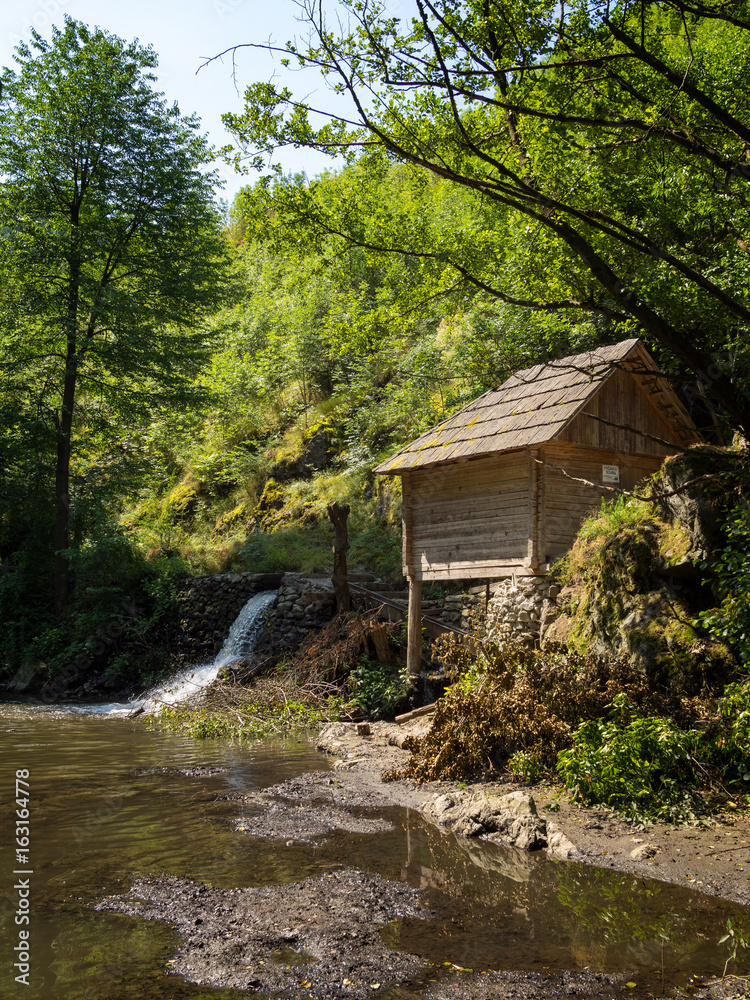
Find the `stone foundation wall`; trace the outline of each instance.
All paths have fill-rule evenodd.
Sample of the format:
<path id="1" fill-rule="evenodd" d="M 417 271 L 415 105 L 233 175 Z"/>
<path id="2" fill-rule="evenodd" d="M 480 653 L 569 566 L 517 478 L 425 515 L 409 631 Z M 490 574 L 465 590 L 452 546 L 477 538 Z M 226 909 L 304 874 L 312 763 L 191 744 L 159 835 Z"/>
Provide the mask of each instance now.
<path id="1" fill-rule="evenodd" d="M 509 637 L 534 642 L 539 641 L 545 620 L 554 615 L 555 601 L 560 588 L 545 575 L 490 582 L 489 591 L 486 585 L 474 586 L 463 593 L 451 595 L 430 603 L 431 607 L 425 612 L 439 617 L 447 624 L 478 634 L 482 634 L 494 641 Z"/>
<path id="2" fill-rule="evenodd" d="M 538 642 L 541 636 L 542 623 L 549 615 L 560 588 L 545 575 L 513 578 L 491 585 L 492 595 L 487 608 L 486 633 L 489 639 L 496 641 L 511 637 L 523 639 L 530 642 Z"/>
<path id="3" fill-rule="evenodd" d="M 436 611 L 426 608 L 425 612 L 431 615 L 435 614 L 448 625 L 457 627 L 469 632 L 473 632 L 484 629 L 487 604 L 487 590 L 485 585 L 470 588 L 464 593 L 449 595 L 435 602 L 437 606 Z"/>

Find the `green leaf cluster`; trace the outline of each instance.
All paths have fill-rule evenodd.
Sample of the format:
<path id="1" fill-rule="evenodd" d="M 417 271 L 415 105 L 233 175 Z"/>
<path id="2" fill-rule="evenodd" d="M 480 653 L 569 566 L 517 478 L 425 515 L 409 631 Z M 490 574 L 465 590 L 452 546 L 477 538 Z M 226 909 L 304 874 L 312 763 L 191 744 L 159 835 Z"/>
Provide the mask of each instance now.
<path id="1" fill-rule="evenodd" d="M 695 795 L 698 782 L 694 758 L 699 742 L 698 733 L 680 729 L 671 719 L 655 716 L 649 717 L 630 711 L 626 694 L 622 693 L 614 699 L 610 719 L 587 719 L 572 734 L 573 746 L 560 752 L 557 765 L 558 772 L 567 786 L 573 790 L 575 798 L 588 805 L 604 805 L 633 820 L 641 822 L 659 819 L 669 822 L 684 822 L 695 818 L 698 802 Z"/>

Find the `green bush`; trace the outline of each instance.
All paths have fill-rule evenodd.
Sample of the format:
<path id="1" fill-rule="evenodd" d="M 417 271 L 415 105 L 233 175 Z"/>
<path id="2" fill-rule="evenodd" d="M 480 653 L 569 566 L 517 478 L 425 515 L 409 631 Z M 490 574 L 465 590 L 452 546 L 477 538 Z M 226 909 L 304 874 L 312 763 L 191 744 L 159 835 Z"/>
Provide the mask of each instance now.
<path id="1" fill-rule="evenodd" d="M 750 508 L 744 506 L 731 514 L 725 523 L 726 545 L 717 555 L 711 567 L 715 575 L 715 587 L 721 602 L 721 606 L 701 613 L 694 624 L 715 637 L 728 643 L 737 657 L 745 664 L 750 663 Z"/>
<path id="2" fill-rule="evenodd" d="M 508 770 L 518 779 L 532 783 L 540 780 L 545 774 L 547 769 L 541 756 L 537 753 L 526 751 L 518 751 L 508 760 Z"/>
<path id="3" fill-rule="evenodd" d="M 718 724 L 707 736 L 705 742 L 708 755 L 711 761 L 720 768 L 726 781 L 737 778 L 750 782 L 750 678 L 726 686 L 723 696 L 717 701 Z"/>
<path id="4" fill-rule="evenodd" d="M 694 766 L 694 757 L 699 738 L 697 733 L 682 730 L 670 719 L 630 713 L 626 697 L 622 695 L 615 699 L 610 720 L 587 719 L 573 733 L 573 746 L 558 754 L 558 771 L 566 785 L 574 791 L 574 797 L 586 805 L 604 805 L 633 820 L 643 822 L 659 819 L 671 822 L 684 822 L 694 817 L 698 803 L 696 795 L 697 776 Z"/>
<path id="5" fill-rule="evenodd" d="M 351 672 L 353 694 L 357 704 L 366 714 L 376 719 L 392 716 L 405 697 L 408 689 L 408 676 L 405 668 L 384 664 L 374 660 L 362 658 Z"/>
<path id="6" fill-rule="evenodd" d="M 74 587 L 72 597 L 63 615 L 55 616 L 42 603 L 22 570 L 0 581 L 0 668 L 8 677 L 24 662 L 44 664 L 43 678 L 51 683 L 54 696 L 63 696 L 69 684 L 79 684 L 102 674 L 114 685 L 125 687 L 145 687 L 171 669 L 164 636 L 164 620 L 173 608 L 175 597 L 175 574 L 183 568 L 179 563 L 148 563 L 136 546 L 113 525 L 104 525 L 100 536 L 69 552 Z"/>

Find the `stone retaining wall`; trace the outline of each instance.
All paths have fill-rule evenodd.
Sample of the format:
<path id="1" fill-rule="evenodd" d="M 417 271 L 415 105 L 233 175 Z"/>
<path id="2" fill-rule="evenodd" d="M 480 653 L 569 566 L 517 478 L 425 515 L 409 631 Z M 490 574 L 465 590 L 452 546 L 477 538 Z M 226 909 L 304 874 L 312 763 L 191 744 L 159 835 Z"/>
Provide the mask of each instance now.
<path id="1" fill-rule="evenodd" d="M 275 609 L 274 630 L 276 642 L 288 648 L 293 648 L 312 630 L 321 628 L 334 616 L 336 603 L 330 578 L 318 578 L 289 573 L 283 576 L 279 590 L 278 602 Z"/>
<path id="2" fill-rule="evenodd" d="M 259 648 L 281 655 L 295 648 L 307 633 L 325 625 L 335 614 L 335 602 L 330 579 L 299 574 L 264 574 L 242 573 L 185 578 L 181 583 L 179 593 L 180 608 L 177 643 L 181 651 L 193 658 L 210 659 L 220 648 L 241 608 L 250 597 L 263 590 L 279 589 L 269 630 Z M 426 601 L 425 613 L 441 618 L 447 624 L 497 640 L 510 637 L 531 642 L 539 641 L 542 622 L 554 615 L 554 602 L 559 589 L 547 575 L 503 580 L 470 587 L 464 592 Z"/>
<path id="3" fill-rule="evenodd" d="M 311 629 L 322 627 L 334 615 L 335 603 L 330 580 L 323 578 L 318 579 L 297 574 L 266 574 L 241 573 L 187 577 L 180 581 L 178 588 L 179 613 L 175 631 L 175 644 L 179 651 L 193 659 L 211 659 L 220 649 L 240 611 L 249 598 L 262 591 L 278 589 L 278 596 L 268 632 L 262 643 L 263 648 L 293 649 Z"/>
<path id="4" fill-rule="evenodd" d="M 551 608 L 560 588 L 551 581 L 549 576 L 541 576 L 519 577 L 505 580 L 492 586 L 492 596 L 488 604 L 486 633 L 488 638 L 495 641 L 510 637 L 523 639 L 534 644 L 539 640 L 543 620 L 549 616 Z"/>
<path id="5" fill-rule="evenodd" d="M 510 637 L 536 643 L 539 639 L 543 622 L 553 614 L 555 601 L 560 588 L 547 575 L 530 577 L 517 577 L 478 586 L 471 587 L 462 593 L 450 595 L 430 604 L 440 605 L 434 611 L 431 607 L 426 613 L 438 616 L 447 624 L 475 633 L 484 633 L 491 641 Z"/>

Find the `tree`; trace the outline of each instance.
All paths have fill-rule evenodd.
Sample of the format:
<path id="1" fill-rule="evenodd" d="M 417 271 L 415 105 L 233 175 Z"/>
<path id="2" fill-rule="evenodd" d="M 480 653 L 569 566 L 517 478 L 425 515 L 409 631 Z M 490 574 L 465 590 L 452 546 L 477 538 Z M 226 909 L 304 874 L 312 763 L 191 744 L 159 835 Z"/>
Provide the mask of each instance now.
<path id="1" fill-rule="evenodd" d="M 744 0 L 722 3 L 711 0 L 578 0 L 571 4 L 541 0 L 520 4 L 499 0 L 416 0 L 417 13 L 408 26 L 389 16 L 378 3 L 341 0 L 336 30 L 330 28 L 322 2 L 304 4 L 311 30 L 311 42 L 277 49 L 284 60 L 320 70 L 343 104 L 321 124 L 311 106 L 275 84 L 255 84 L 247 88 L 245 114 L 224 116 L 240 145 L 238 161 L 249 154 L 255 164 L 288 143 L 355 158 L 394 159 L 447 179 L 492 208 L 490 226 L 460 233 L 448 245 L 424 247 L 397 232 L 379 246 L 389 252 L 440 261 L 488 296 L 528 310 L 586 312 L 606 318 L 608 338 L 639 332 L 694 376 L 736 426 L 750 432 L 750 402 L 746 390 L 750 365 L 748 276 L 750 261 L 747 145 L 750 138 L 750 5 Z M 357 228 L 344 214 L 334 217 L 313 205 L 319 224 L 363 244 Z"/>
<path id="2" fill-rule="evenodd" d="M 35 32 L 30 43 L 16 49 L 17 70 L 3 70 L 0 110 L 0 272 L 5 294 L 1 316 L 3 349 L 0 365 L 6 398 L 22 399 L 28 419 L 47 428 L 54 442 L 54 590 L 56 611 L 63 611 L 69 591 L 69 549 L 72 507 L 71 466 L 76 450 L 76 433 L 115 432 L 121 439 L 137 412 L 183 393 L 207 345 L 199 320 L 218 300 L 226 252 L 214 196 L 219 182 L 208 168 L 213 156 L 194 118 L 185 118 L 153 88 L 154 51 L 66 18 L 63 29 L 54 28 L 49 42 Z"/>

